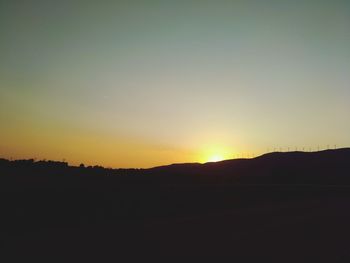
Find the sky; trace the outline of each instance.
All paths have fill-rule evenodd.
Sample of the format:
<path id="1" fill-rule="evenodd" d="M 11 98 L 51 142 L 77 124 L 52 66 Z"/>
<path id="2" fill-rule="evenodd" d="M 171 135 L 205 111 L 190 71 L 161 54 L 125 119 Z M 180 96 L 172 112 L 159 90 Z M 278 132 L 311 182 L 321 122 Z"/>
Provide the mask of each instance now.
<path id="1" fill-rule="evenodd" d="M 0 157 L 64 160 L 72 164 L 101 165 L 109 167 L 137 167 L 141 168 L 173 163 L 196 162 L 254 156 L 273 150 L 309 150 L 350 146 L 350 0 L 320 0 L 288 1 L 278 0 L 207 1 L 187 0 L 100 1 L 0 0 Z"/>

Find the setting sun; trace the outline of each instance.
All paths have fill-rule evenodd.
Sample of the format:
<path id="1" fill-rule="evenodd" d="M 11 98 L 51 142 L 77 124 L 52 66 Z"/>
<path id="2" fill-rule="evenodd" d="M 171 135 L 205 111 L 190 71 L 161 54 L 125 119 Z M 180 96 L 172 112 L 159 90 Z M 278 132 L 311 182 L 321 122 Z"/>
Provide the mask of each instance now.
<path id="1" fill-rule="evenodd" d="M 220 155 L 214 155 L 208 158 L 210 159 L 206 160 L 209 162 L 218 162 L 224 160 L 224 159 L 225 158 Z"/>
<path id="2" fill-rule="evenodd" d="M 232 150 L 232 148 L 218 144 L 207 144 L 202 150 L 199 158 L 201 163 L 212 162 L 217 162 L 229 159 L 231 159 L 234 153 Z"/>

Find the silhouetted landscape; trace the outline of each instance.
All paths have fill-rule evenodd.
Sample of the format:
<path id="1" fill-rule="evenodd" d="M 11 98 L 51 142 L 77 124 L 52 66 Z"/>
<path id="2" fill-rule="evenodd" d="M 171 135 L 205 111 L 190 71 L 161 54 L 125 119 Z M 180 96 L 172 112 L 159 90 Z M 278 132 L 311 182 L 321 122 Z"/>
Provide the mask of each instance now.
<path id="1" fill-rule="evenodd" d="M 237 159 L 205 164 L 177 164 L 147 169 L 106 169 L 100 166 L 90 167 L 73 167 L 64 162 L 24 160 L 11 161 L 0 158 L 1 230 L 1 245 L 14 261 L 23 261 L 32 257 L 45 258 L 49 262 L 79 262 L 90 261 L 94 262 L 158 258 L 164 261 L 189 261 L 229 259 L 239 262 L 259 262 L 262 258 L 277 262 L 347 262 L 350 258 L 348 246 L 350 241 L 349 212 L 350 196 L 350 148 L 317 152 L 274 152 L 251 159 Z"/>

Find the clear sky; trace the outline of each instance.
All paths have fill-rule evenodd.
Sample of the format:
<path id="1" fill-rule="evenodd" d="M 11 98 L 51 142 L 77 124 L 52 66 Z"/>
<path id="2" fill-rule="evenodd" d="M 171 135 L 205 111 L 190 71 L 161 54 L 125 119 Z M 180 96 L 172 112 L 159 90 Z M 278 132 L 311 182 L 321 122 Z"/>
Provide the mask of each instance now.
<path id="1" fill-rule="evenodd" d="M 147 167 L 178 162 L 201 162 L 250 154 L 259 154 L 275 148 L 323 148 L 327 145 L 350 146 L 350 1 L 344 0 L 285 1 L 281 0 L 203 1 L 188 0 L 148 1 L 100 1 L 0 0 L 0 157 L 66 160 L 73 164 L 85 163 L 116 167 Z"/>

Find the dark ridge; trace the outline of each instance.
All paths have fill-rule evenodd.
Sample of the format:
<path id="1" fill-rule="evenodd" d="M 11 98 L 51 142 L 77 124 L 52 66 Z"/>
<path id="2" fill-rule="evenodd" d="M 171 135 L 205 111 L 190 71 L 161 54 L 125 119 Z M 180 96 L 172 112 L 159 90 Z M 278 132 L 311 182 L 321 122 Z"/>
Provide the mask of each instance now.
<path id="1" fill-rule="evenodd" d="M 203 164 L 195 163 L 174 164 L 166 166 L 161 166 L 148 169 L 107 169 L 99 166 L 89 167 L 82 166 L 77 167 L 69 166 L 66 162 L 23 160 L 10 161 L 0 158 L 0 180 L 7 183 L 24 182 L 29 186 L 33 184 L 41 185 L 62 186 L 91 182 L 103 182 L 107 184 L 179 184 L 201 184 L 206 183 L 211 184 L 215 183 L 226 184 L 236 183 L 255 184 L 350 184 L 350 148 L 342 148 L 342 149 L 313 152 L 273 152 L 251 159 L 235 159 Z"/>

